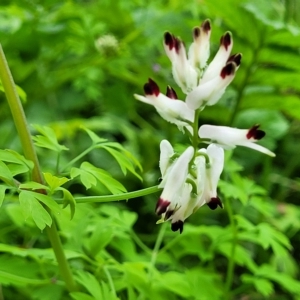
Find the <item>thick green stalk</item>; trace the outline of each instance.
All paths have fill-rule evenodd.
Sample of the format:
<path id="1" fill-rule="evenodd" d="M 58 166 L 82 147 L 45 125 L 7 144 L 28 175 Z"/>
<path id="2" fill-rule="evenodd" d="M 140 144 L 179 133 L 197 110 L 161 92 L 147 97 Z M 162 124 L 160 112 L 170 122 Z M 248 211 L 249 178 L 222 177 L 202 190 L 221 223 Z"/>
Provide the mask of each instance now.
<path id="1" fill-rule="evenodd" d="M 34 165 L 32 176 L 33 181 L 43 184 L 43 177 L 41 172 L 39 163 L 33 143 L 28 126 L 24 111 L 15 87 L 14 81 L 9 68 L 1 44 L 0 46 L 0 76 L 7 99 L 13 118 L 21 143 L 25 157 L 29 160 L 33 161 Z M 47 233 L 56 257 L 60 271 L 65 281 L 68 291 L 76 291 L 76 286 L 70 268 L 64 253 L 59 235 L 54 220 L 52 226 L 46 228 Z"/>

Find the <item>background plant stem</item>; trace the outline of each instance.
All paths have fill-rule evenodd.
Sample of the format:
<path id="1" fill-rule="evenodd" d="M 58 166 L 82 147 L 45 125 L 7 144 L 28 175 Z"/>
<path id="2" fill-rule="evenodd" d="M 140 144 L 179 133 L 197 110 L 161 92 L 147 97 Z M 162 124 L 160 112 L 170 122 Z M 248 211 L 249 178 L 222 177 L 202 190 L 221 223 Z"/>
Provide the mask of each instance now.
<path id="1" fill-rule="evenodd" d="M 33 181 L 43 184 L 43 177 L 41 172 L 39 163 L 30 133 L 24 111 L 22 105 L 15 87 L 14 81 L 8 65 L 1 44 L 0 47 L 0 76 L 7 99 L 13 118 L 21 143 L 25 158 L 34 162 L 34 166 L 32 176 Z M 70 268 L 64 253 L 59 235 L 54 220 L 51 227 L 46 227 L 47 234 L 55 254 L 60 271 L 65 281 L 67 289 L 70 291 L 76 291 L 76 286 Z"/>
<path id="2" fill-rule="evenodd" d="M 225 285 L 225 294 L 228 300 L 231 299 L 231 289 L 233 281 L 234 274 L 235 260 L 235 253 L 238 240 L 237 239 L 237 229 L 231 204 L 228 198 L 226 198 L 226 209 L 230 223 L 230 226 L 232 230 L 232 240 L 231 251 L 229 260 L 227 270 Z"/>

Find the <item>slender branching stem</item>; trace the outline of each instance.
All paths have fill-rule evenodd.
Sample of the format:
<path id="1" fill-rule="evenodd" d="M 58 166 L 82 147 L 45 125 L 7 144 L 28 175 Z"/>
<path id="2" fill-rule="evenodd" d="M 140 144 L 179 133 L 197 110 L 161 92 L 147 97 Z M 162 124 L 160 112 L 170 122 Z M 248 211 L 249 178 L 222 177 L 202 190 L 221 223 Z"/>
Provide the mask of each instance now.
<path id="1" fill-rule="evenodd" d="M 131 192 L 116 194 L 112 195 L 96 196 L 76 197 L 75 198 L 76 203 L 93 203 L 110 202 L 126 200 L 143 196 L 155 193 L 161 190 L 162 189 L 157 186 L 147 188 Z M 57 203 L 62 204 L 64 200 L 62 199 L 54 199 Z"/>

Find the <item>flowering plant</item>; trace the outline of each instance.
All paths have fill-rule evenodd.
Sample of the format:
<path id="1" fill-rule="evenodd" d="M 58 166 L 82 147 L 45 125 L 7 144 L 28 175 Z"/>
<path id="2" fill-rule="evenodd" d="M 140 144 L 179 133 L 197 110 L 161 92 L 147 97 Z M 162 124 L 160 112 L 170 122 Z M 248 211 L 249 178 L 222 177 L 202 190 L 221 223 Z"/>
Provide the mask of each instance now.
<path id="1" fill-rule="evenodd" d="M 224 207 L 217 193 L 217 185 L 224 166 L 224 149 L 232 149 L 238 146 L 245 146 L 259 151 L 271 156 L 276 156 L 273 152 L 255 143 L 265 136 L 265 132 L 259 129 L 259 125 L 255 125 L 249 129 L 241 129 L 222 126 L 216 126 L 205 124 L 199 127 L 199 113 L 206 107 L 217 103 L 233 79 L 240 65 L 242 56 L 240 53 L 232 54 L 233 41 L 231 33 L 227 32 L 221 37 L 219 49 L 212 61 L 207 65 L 210 52 L 210 46 L 211 24 L 209 20 L 205 20 L 201 26 L 193 29 L 193 41 L 187 54 L 186 48 L 181 40 L 167 31 L 164 35 L 164 49 L 172 64 L 172 73 L 175 81 L 186 96 L 184 101 L 179 99 L 174 89 L 168 86 L 166 95 L 162 94 L 157 84 L 151 78 L 144 86 L 145 96 L 134 95 L 137 100 L 154 106 L 163 119 L 178 126 L 179 130 L 188 135 L 191 145 L 180 155 L 174 152 L 172 145 L 166 140 L 162 141 L 160 147 L 160 168 L 162 180 L 159 186 L 163 191 L 157 203 L 155 211 L 161 218 L 158 223 L 171 220 L 171 230 L 183 232 L 184 220 L 206 203 L 213 210 L 219 207 Z M 200 143 L 209 143 L 207 148 L 198 148 Z"/>

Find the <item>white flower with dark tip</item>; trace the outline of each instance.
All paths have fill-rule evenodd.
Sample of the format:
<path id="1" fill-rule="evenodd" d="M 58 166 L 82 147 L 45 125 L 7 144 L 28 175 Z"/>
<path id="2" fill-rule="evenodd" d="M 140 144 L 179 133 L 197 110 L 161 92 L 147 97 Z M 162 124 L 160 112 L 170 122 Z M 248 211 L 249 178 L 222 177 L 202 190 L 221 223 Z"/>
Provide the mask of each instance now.
<path id="1" fill-rule="evenodd" d="M 187 106 L 185 102 L 177 99 L 176 92 L 170 87 L 167 88 L 167 95 L 161 94 L 158 85 L 151 79 L 149 79 L 148 83 L 145 84 L 144 87 L 145 96 L 134 94 L 134 97 L 138 100 L 151 105 L 155 107 L 158 113 L 168 122 L 176 124 L 181 131 L 183 127 L 190 127 L 186 121 L 193 122 L 194 120 L 194 111 Z"/>
<path id="2" fill-rule="evenodd" d="M 207 149 L 203 148 L 198 151 L 198 155 L 195 161 L 197 172 L 197 184 L 199 191 L 198 196 L 198 200 L 195 209 L 196 210 L 203 205 L 206 204 L 213 210 L 217 208 L 217 206 L 223 207 L 222 203 L 219 198 L 217 194 L 217 186 L 222 172 L 224 167 L 224 150 L 219 146 L 214 144 L 210 144 Z M 206 157 L 200 154 L 206 154 L 209 159 L 209 163 L 206 162 Z"/>
<path id="3" fill-rule="evenodd" d="M 163 180 L 159 186 L 163 188 L 163 191 L 157 203 L 155 211 L 158 215 L 162 215 L 163 219 L 166 220 L 170 218 L 176 211 L 182 209 L 188 205 L 187 200 L 188 202 L 191 194 L 187 191 L 191 188 L 187 186 L 186 180 L 188 176 L 189 164 L 193 157 L 194 153 L 194 149 L 190 146 L 173 162 L 168 166 L 166 166 L 170 163 L 167 162 L 168 158 L 171 159 L 171 151 L 167 150 L 170 155 L 167 155 L 167 152 L 161 155 L 160 165 L 162 174 L 164 174 Z M 163 147 L 165 149 L 169 148 L 166 142 L 161 142 L 165 144 Z"/>
<path id="4" fill-rule="evenodd" d="M 206 105 L 215 105 L 224 92 L 227 86 L 231 83 L 240 64 L 241 60 L 241 54 L 230 55 L 233 45 L 231 33 L 227 32 L 221 37 L 219 50 L 212 61 L 205 70 L 210 50 L 209 42 L 211 33 L 211 29 L 210 20 L 205 20 L 200 27 L 194 27 L 193 34 L 194 41 L 189 49 L 188 57 L 187 58 L 185 47 L 181 40 L 168 32 L 164 34 L 164 45 L 165 51 L 172 64 L 172 71 L 174 79 L 185 94 L 187 94 L 186 101 L 188 107 L 194 110 L 204 107 Z"/>
<path id="5" fill-rule="evenodd" d="M 241 129 L 222 126 L 206 125 L 202 125 L 199 129 L 198 133 L 200 138 L 205 139 L 209 139 L 211 142 L 219 145 L 225 149 L 232 149 L 237 146 L 241 146 L 248 147 L 266 154 L 273 157 L 276 155 L 266 148 L 260 145 L 256 144 L 257 141 L 261 139 L 265 136 L 265 132 L 259 129 L 259 125 L 255 125 L 249 129 Z"/>
<path id="6" fill-rule="evenodd" d="M 174 232 L 178 230 L 182 232 L 185 219 L 206 203 L 212 209 L 216 209 L 218 206 L 223 207 L 221 202 L 217 195 L 217 186 L 224 164 L 224 150 L 220 147 L 213 144 L 209 145 L 207 149 L 202 149 L 198 151 L 198 155 L 195 160 L 195 168 L 196 174 L 192 175 L 188 173 L 190 163 L 195 152 L 192 147 L 187 148 L 180 157 L 174 160 L 174 152 L 172 146 L 167 140 L 162 140 L 160 147 L 161 151 L 160 160 L 160 168 L 163 179 L 159 187 L 165 188 L 164 189 L 156 205 L 156 213 L 162 217 L 162 221 L 171 221 L 171 228 Z M 194 181 L 196 188 L 193 192 L 192 184 L 188 181 Z M 205 156 L 209 158 L 209 163 L 206 162 Z"/>

